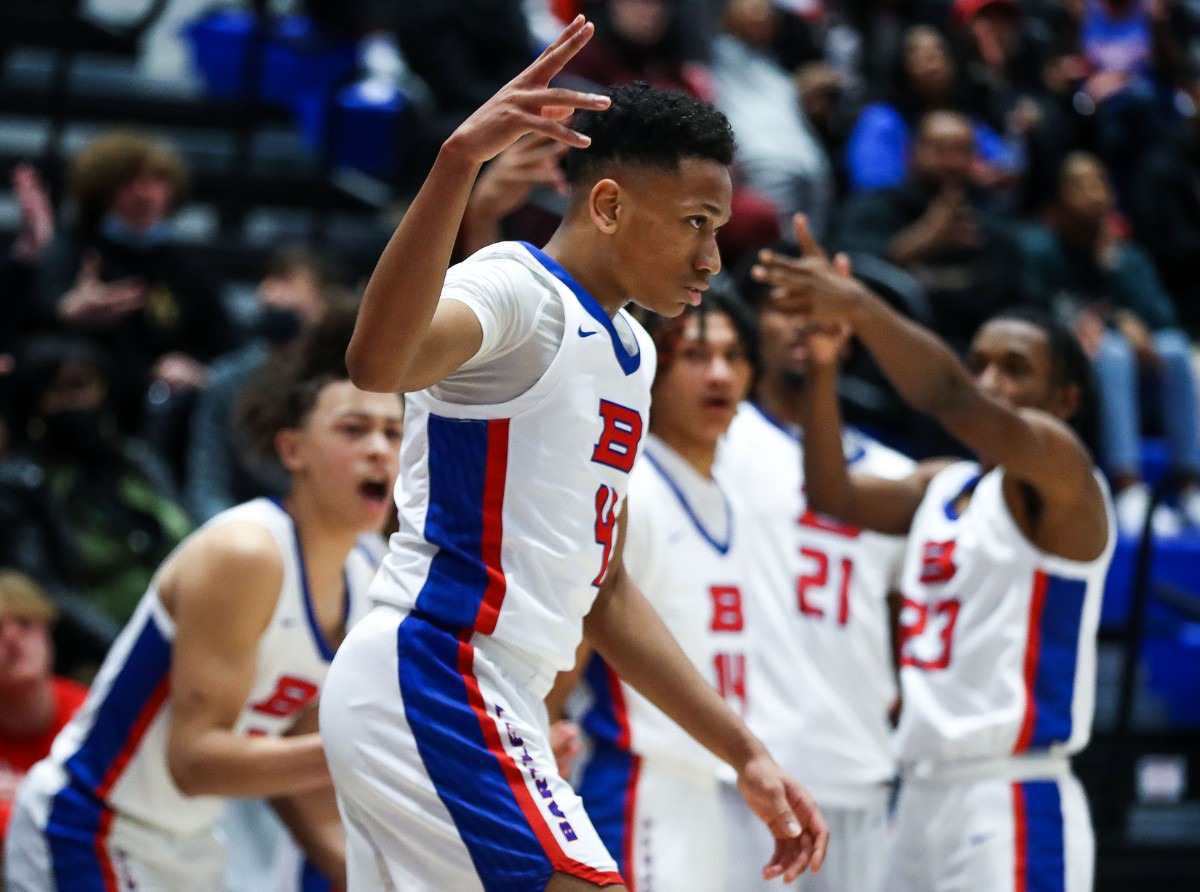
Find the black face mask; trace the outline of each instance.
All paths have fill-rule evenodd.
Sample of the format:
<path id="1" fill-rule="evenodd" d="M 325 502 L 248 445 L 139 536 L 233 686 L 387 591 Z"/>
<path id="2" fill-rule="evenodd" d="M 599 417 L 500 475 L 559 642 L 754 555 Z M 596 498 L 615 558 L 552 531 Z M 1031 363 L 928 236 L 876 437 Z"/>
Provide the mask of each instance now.
<path id="1" fill-rule="evenodd" d="M 301 331 L 302 323 L 300 315 L 294 310 L 286 308 L 272 307 L 266 307 L 261 310 L 254 326 L 254 334 L 269 345 L 276 346 L 285 344 L 295 339 Z"/>
<path id="2" fill-rule="evenodd" d="M 83 460 L 93 459 L 109 454 L 116 445 L 115 424 L 112 418 L 100 408 L 73 408 L 42 415 L 44 430 L 43 441 L 47 449 L 58 455 L 74 457 Z"/>

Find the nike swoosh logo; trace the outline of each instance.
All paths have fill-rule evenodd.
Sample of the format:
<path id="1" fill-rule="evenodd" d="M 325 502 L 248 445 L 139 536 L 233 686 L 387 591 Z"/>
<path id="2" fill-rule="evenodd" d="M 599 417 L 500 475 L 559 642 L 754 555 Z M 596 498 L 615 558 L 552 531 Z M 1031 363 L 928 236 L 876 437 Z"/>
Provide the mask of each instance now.
<path id="1" fill-rule="evenodd" d="M 584 331 L 580 325 L 578 332 L 579 337 L 584 338 L 589 337 L 598 333 L 596 330 Z"/>

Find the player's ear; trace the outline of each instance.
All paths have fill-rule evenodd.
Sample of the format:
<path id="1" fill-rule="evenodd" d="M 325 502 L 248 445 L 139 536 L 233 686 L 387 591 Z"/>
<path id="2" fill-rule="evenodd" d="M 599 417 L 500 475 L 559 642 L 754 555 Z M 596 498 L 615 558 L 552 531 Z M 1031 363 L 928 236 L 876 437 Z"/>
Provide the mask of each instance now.
<path id="1" fill-rule="evenodd" d="M 290 474 L 301 469 L 303 465 L 302 452 L 302 439 L 300 431 L 293 428 L 285 428 L 276 433 L 274 441 L 275 449 L 280 461 Z"/>
<path id="2" fill-rule="evenodd" d="M 614 233 L 618 227 L 618 223 L 620 200 L 620 188 L 614 180 L 605 178 L 598 181 L 590 190 L 588 198 L 588 207 L 589 215 L 594 225 L 602 232 L 610 235 Z"/>
<path id="3" fill-rule="evenodd" d="M 1056 414 L 1065 421 L 1069 421 L 1079 411 L 1082 399 L 1082 392 L 1080 387 L 1074 383 L 1058 388 L 1058 404 Z"/>

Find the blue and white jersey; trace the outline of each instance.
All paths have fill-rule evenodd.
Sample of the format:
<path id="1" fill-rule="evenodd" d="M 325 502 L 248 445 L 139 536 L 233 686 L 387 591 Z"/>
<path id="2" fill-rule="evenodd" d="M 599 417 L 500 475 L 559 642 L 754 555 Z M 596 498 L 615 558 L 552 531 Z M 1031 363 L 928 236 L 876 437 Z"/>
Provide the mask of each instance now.
<path id="1" fill-rule="evenodd" d="M 915 516 L 908 541 L 901 584 L 904 600 L 900 618 L 903 709 L 895 740 L 901 765 L 1004 757 L 1032 752 L 1066 755 L 1080 751 L 1089 740 L 1095 696 L 1096 636 L 1105 579 L 1115 543 L 1116 524 L 1104 482 L 1110 539 L 1099 558 L 1082 563 L 1043 553 L 1027 540 L 1011 516 L 1004 498 L 1002 468 L 981 475 L 978 464 L 960 461 L 935 475 Z M 970 497 L 960 514 L 960 500 Z"/>
<path id="2" fill-rule="evenodd" d="M 732 497 L 715 479 L 704 477 L 659 439 L 650 436 L 644 457 L 632 474 L 624 559 L 629 576 L 653 605 L 691 662 L 740 715 L 745 710 L 747 687 L 742 598 L 747 572 L 741 552 L 743 533 Z M 583 677 L 593 699 L 581 725 L 594 740 L 644 758 L 663 759 L 695 772 L 714 775 L 723 763 L 620 678 L 597 655 L 592 657 Z"/>
<path id="3" fill-rule="evenodd" d="M 224 798 L 211 796 L 187 797 L 177 787 L 168 768 L 166 754 L 171 712 L 169 681 L 175 626 L 159 598 L 156 578 L 105 659 L 84 705 L 56 738 L 49 757 L 34 768 L 29 778 L 46 802 L 45 825 L 57 833 L 96 834 L 98 851 L 115 814 L 181 837 L 214 829 L 223 813 Z M 237 734 L 279 736 L 291 728 L 305 707 L 315 700 L 335 651 L 318 627 L 296 529 L 286 511 L 275 500 L 259 499 L 226 510 L 210 520 L 203 529 L 235 522 L 258 524 L 271 532 L 283 558 L 284 575 L 275 610 L 258 644 L 255 677 L 234 729 Z M 348 557 L 345 566 L 347 628 L 366 611 L 366 591 L 382 553 L 382 539 L 364 535 Z"/>
<path id="4" fill-rule="evenodd" d="M 478 253 L 450 271 L 460 278 L 495 262 L 511 272 L 506 299 L 539 302 L 549 294 L 563 308 L 564 332 L 548 367 L 527 390 L 503 403 L 470 404 L 439 399 L 429 390 L 409 394 L 397 492 L 400 524 L 369 597 L 398 607 L 487 647 L 497 644 L 534 669 L 530 688 L 549 688 L 555 672 L 571 667 L 585 617 L 605 576 L 629 480 L 648 420 L 649 390 L 656 364 L 654 346 L 646 332 L 623 309 L 613 319 L 557 262 L 534 247 L 518 243 L 501 243 Z"/>
<path id="5" fill-rule="evenodd" d="M 742 404 L 719 451 L 717 474 L 747 501 L 746 547 L 751 579 L 746 595 L 748 701 L 747 723 L 781 765 L 807 786 L 824 806 L 846 808 L 878 806 L 886 795 L 883 785 L 895 776 L 888 713 L 897 696 L 887 597 L 899 577 L 904 540 L 851 527 L 810 511 L 804 493 L 803 443 L 798 429 L 791 429 L 751 402 Z M 842 440 L 849 469 L 886 478 L 901 478 L 913 472 L 913 461 L 850 428 Z"/>

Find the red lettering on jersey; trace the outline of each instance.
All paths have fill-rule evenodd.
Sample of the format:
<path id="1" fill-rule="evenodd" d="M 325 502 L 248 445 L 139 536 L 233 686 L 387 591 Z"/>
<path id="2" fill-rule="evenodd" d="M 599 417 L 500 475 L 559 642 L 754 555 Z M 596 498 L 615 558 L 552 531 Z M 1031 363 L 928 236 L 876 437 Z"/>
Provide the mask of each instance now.
<path id="1" fill-rule="evenodd" d="M 851 539 L 859 537 L 862 529 L 850 525 L 841 523 L 827 516 L 818 514 L 807 508 L 798 520 L 798 524 L 803 527 L 814 529 Z"/>
<path id="2" fill-rule="evenodd" d="M 922 565 L 919 579 L 923 583 L 943 583 L 952 579 L 958 569 L 954 562 L 955 540 L 941 542 L 935 541 L 928 541 L 924 543 L 922 551 Z"/>
<path id="3" fill-rule="evenodd" d="M 823 589 L 829 582 L 829 558 L 825 552 L 803 546 L 800 550 L 801 556 L 814 562 L 813 568 L 810 572 L 800 576 L 797 583 L 797 594 L 799 610 L 803 615 L 815 618 L 824 618 L 825 610 L 813 602 L 812 589 Z M 853 559 L 843 557 L 840 562 L 841 579 L 838 586 L 837 607 L 837 623 L 841 626 L 847 626 L 850 614 L 849 596 L 852 582 L 853 568 Z"/>
<path id="4" fill-rule="evenodd" d="M 592 582 L 592 586 L 598 586 L 603 582 L 609 565 L 616 527 L 616 519 L 615 510 L 618 498 L 616 491 L 602 483 L 595 493 L 595 541 L 602 546 L 601 568 Z"/>
<path id="5" fill-rule="evenodd" d="M 902 604 L 899 624 L 900 644 L 900 665 L 926 670 L 943 670 L 949 668 L 952 658 L 953 635 L 961 605 L 959 599 L 949 599 L 937 602 L 929 606 L 904 598 Z M 937 643 L 931 648 L 928 638 L 933 635 Z M 935 647 L 937 651 L 929 658 Z"/>
<path id="6" fill-rule="evenodd" d="M 742 597 L 739 589 L 735 586 L 714 586 L 709 589 L 713 608 L 710 630 L 716 632 L 741 632 L 744 627 L 744 620 L 742 608 Z"/>
<path id="7" fill-rule="evenodd" d="M 800 576 L 797 585 L 797 593 L 800 612 L 804 615 L 819 618 L 824 616 L 824 610 L 811 602 L 809 594 L 810 589 L 814 587 L 824 587 L 828 580 L 828 558 L 825 553 L 811 548 L 801 547 L 800 554 L 804 557 L 816 562 L 813 571 Z"/>
<path id="8" fill-rule="evenodd" d="M 315 698 L 319 690 L 318 686 L 306 680 L 292 676 L 282 676 L 277 680 L 275 691 L 267 698 L 258 703 L 252 705 L 251 709 L 256 712 L 278 717 L 286 718 L 297 714 Z"/>
<path id="9" fill-rule="evenodd" d="M 717 653 L 714 658 L 717 692 L 741 714 L 745 713 L 746 695 L 746 670 L 744 653 Z"/>
<path id="10" fill-rule="evenodd" d="M 591 460 L 614 468 L 625 473 L 629 472 L 632 468 L 643 429 L 642 417 L 636 410 L 602 399 L 599 404 L 599 411 L 604 423 L 601 436 L 594 448 Z"/>

